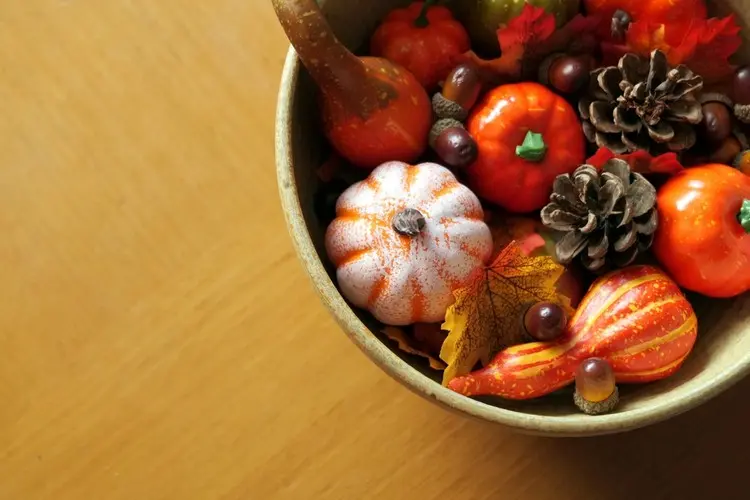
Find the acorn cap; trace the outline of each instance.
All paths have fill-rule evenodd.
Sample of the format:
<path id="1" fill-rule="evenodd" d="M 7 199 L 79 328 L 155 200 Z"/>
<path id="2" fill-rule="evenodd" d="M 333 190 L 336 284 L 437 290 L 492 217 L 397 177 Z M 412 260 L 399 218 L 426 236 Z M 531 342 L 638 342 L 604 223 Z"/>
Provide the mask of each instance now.
<path id="1" fill-rule="evenodd" d="M 585 399 L 579 395 L 578 390 L 574 394 L 574 401 L 577 407 L 584 413 L 590 415 L 597 415 L 609 413 L 616 407 L 619 401 L 619 392 L 616 386 L 613 392 L 606 400 L 596 402 L 592 402 Z"/>
<path id="2" fill-rule="evenodd" d="M 708 92 L 700 95 L 699 98 L 699 102 L 702 104 L 706 104 L 710 102 L 720 102 L 724 104 L 731 109 L 735 106 L 733 102 L 727 95 L 721 93 L 713 92 Z"/>
<path id="3" fill-rule="evenodd" d="M 733 109 L 735 117 L 741 122 L 746 124 L 750 124 L 750 105 L 746 104 L 735 104 Z"/>
<path id="4" fill-rule="evenodd" d="M 456 102 L 446 98 L 441 92 L 439 92 L 434 94 L 432 101 L 433 112 L 441 119 L 451 118 L 460 121 L 465 120 L 468 116 L 468 111 L 463 108 Z"/>
<path id="5" fill-rule="evenodd" d="M 435 148 L 435 143 L 437 139 L 442 132 L 447 129 L 456 127 L 461 128 L 465 128 L 463 124 L 459 121 L 455 119 L 449 118 L 444 118 L 436 121 L 433 125 L 430 131 L 429 138 L 429 143 L 432 148 Z"/>

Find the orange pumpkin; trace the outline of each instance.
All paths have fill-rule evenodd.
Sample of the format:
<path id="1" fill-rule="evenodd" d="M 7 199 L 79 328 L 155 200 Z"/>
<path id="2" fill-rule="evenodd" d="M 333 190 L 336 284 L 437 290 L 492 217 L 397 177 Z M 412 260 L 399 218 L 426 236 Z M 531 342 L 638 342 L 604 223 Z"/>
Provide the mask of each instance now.
<path id="1" fill-rule="evenodd" d="M 540 209 L 547 203 L 556 176 L 574 171 L 585 160 L 585 140 L 577 114 L 563 98 L 540 84 L 528 82 L 502 85 L 489 92 L 475 108 L 467 123 L 467 128 L 479 147 L 477 160 L 466 169 L 468 185 L 482 198 L 515 213 L 531 212 Z"/>
<path id="2" fill-rule="evenodd" d="M 339 197 L 336 207 L 336 218 L 327 228 L 325 242 L 327 254 L 337 269 L 336 278 L 342 295 L 355 306 L 370 311 L 376 319 L 386 324 L 399 326 L 415 323 L 434 323 L 443 320 L 446 310 L 453 302 L 453 290 L 464 286 L 475 272 L 483 268 L 492 253 L 493 243 L 479 199 L 446 168 L 434 163 L 411 165 L 401 162 L 387 162 L 374 169 L 367 179 L 351 186 Z"/>

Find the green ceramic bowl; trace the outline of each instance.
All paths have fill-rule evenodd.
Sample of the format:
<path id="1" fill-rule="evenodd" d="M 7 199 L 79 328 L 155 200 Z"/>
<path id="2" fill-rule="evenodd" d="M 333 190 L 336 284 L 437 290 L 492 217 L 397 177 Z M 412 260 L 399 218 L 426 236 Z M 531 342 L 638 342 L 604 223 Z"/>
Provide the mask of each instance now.
<path id="1" fill-rule="evenodd" d="M 554 436 L 591 436 L 626 431 L 662 421 L 696 407 L 725 390 L 745 376 L 750 368 L 750 297 L 724 301 L 701 299 L 693 301 L 699 317 L 699 337 L 693 352 L 677 374 L 662 382 L 621 388 L 621 403 L 615 413 L 595 417 L 583 415 L 576 410 L 569 392 L 529 402 L 514 402 L 490 398 L 479 400 L 458 395 L 439 385 L 440 374 L 431 370 L 423 360 L 403 353 L 379 334 L 377 323 L 367 314 L 351 308 L 336 288 L 333 272 L 326 259 L 323 244 L 325 227 L 317 220 L 313 208 L 313 196 L 318 182 L 315 172 L 324 159 L 325 144 L 319 129 L 309 117 L 317 113 L 314 86 L 294 52 L 290 49 L 281 79 L 276 125 L 277 174 L 282 206 L 296 250 L 321 299 L 350 339 L 375 363 L 410 390 L 444 407 L 472 417 L 500 424 L 525 433 Z M 339 37 L 349 48 L 357 48 L 365 42 L 377 23 L 390 9 L 409 3 L 402 0 L 328 0 L 321 3 L 328 19 Z M 750 0 L 731 0 L 715 7 L 721 10 L 731 9 L 746 20 L 750 18 Z"/>

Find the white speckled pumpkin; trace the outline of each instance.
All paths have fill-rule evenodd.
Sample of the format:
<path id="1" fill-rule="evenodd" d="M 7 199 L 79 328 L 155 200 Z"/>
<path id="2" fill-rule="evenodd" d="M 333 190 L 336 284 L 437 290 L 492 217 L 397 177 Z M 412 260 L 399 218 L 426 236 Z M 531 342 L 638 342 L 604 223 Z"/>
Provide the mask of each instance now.
<path id="1" fill-rule="evenodd" d="M 387 162 L 374 169 L 367 179 L 348 188 L 337 201 L 336 218 L 328 227 L 325 238 L 327 254 L 337 269 L 337 279 L 342 295 L 356 306 L 370 311 L 377 320 L 389 325 L 442 322 L 446 309 L 454 302 L 452 291 L 464 285 L 473 273 L 485 265 L 492 252 L 493 245 L 490 230 L 483 220 L 484 214 L 479 199 L 447 169 L 435 163 L 408 164 L 400 162 Z"/>

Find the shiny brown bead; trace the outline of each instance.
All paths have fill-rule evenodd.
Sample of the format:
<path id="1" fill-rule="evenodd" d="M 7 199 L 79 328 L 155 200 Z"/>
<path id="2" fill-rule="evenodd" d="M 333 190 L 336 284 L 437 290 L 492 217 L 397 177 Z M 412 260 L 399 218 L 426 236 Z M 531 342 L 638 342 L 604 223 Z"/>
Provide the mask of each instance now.
<path id="1" fill-rule="evenodd" d="M 575 375 L 575 380 L 576 392 L 585 400 L 591 402 L 600 402 L 609 398 L 615 390 L 616 384 L 614 373 L 610 364 L 602 358 L 588 358 L 579 365 Z"/>

